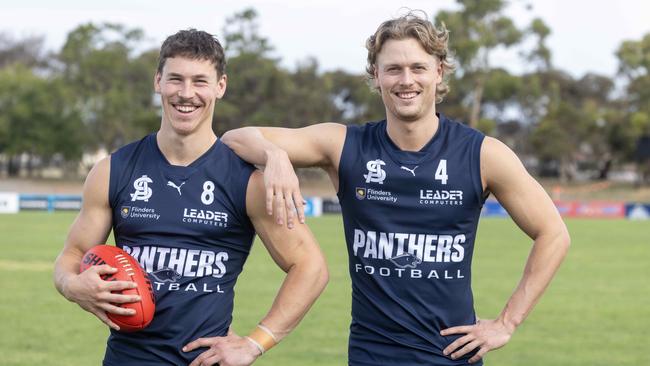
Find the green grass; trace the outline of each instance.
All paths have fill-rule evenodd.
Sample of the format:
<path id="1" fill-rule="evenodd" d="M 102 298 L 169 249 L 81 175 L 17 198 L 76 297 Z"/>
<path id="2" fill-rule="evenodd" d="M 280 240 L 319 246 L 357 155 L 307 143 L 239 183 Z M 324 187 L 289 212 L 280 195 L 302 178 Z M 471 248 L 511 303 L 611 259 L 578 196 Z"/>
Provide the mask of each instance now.
<path id="1" fill-rule="evenodd" d="M 645 349 L 650 338 L 650 224 L 646 222 L 594 220 L 568 220 L 573 242 L 567 259 L 539 304 L 505 348 L 490 353 L 486 359 L 488 365 L 562 365 L 628 365 L 633 366 L 650 365 L 650 355 Z M 21 213 L 0 216 L 0 288 L 2 292 L 0 303 L 0 365 L 96 365 L 101 363 L 107 331 L 99 321 L 58 295 L 52 284 L 51 266 L 61 246 L 74 214 Z M 326 254 L 330 267 L 331 277 L 329 286 L 299 327 L 279 346 L 260 359 L 255 365 L 346 365 L 347 333 L 350 316 L 350 292 L 345 245 L 343 241 L 340 216 L 329 216 L 309 221 Z M 496 317 L 518 281 L 531 243 L 508 219 L 486 219 L 481 222 L 473 268 L 476 308 L 480 318 Z M 256 244 L 238 284 L 233 327 L 240 334 L 247 333 L 266 312 L 282 279 L 282 273 L 272 262 L 261 245 Z"/>

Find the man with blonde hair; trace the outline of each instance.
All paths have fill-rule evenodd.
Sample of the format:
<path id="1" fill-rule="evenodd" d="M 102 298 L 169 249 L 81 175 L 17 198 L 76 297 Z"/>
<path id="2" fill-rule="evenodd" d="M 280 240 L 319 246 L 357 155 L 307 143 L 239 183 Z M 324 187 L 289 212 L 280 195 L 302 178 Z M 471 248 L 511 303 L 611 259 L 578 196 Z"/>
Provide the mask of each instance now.
<path id="1" fill-rule="evenodd" d="M 380 94 L 386 109 L 386 120 L 358 125 L 324 123 L 297 129 L 269 128 L 245 128 L 229 132 L 222 138 L 236 153 L 249 162 L 266 165 L 267 211 L 272 214 L 274 204 L 278 223 L 293 226 L 293 213 L 296 205 L 302 222 L 302 200 L 292 166 L 320 166 L 328 173 L 341 203 L 352 284 L 352 319 L 349 342 L 349 364 L 354 366 L 389 365 L 454 365 L 480 363 L 487 352 L 505 345 L 539 299 L 565 256 L 570 240 L 567 230 L 551 200 L 540 185 L 528 174 L 514 153 L 502 143 L 436 112 L 436 105 L 449 90 L 445 79 L 454 67 L 448 53 L 448 31 L 411 12 L 383 23 L 367 42 L 369 79 Z M 490 192 L 496 197 L 519 226 L 534 242 L 522 279 L 500 314 L 494 319 L 478 319 L 475 314 L 471 286 L 471 263 L 481 208 Z"/>

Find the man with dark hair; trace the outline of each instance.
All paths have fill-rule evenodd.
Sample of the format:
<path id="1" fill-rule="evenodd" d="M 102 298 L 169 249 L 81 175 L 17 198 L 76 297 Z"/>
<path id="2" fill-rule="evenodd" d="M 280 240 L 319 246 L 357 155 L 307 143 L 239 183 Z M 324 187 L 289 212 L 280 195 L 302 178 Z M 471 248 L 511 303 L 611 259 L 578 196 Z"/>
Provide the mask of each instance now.
<path id="1" fill-rule="evenodd" d="M 275 224 L 265 212 L 263 178 L 253 167 L 240 159 L 218 139 L 211 127 L 215 104 L 225 94 L 227 81 L 223 49 L 214 37 L 202 31 L 186 30 L 169 37 L 162 46 L 154 86 L 161 99 L 162 117 L 160 130 L 124 147 L 97 163 L 88 175 L 84 188 L 82 209 L 71 228 L 64 247 L 55 264 L 55 284 L 60 293 L 97 317 L 111 328 L 103 365 L 249 365 L 262 353 L 277 343 L 295 327 L 324 288 L 328 275 L 324 259 L 313 236 L 307 227 L 291 231 Z M 138 301 L 136 296 L 119 294 L 121 290 L 135 287 L 132 282 L 102 280 L 102 276 L 117 271 L 106 265 L 97 265 L 79 274 L 79 263 L 84 253 L 92 247 L 105 242 L 112 228 L 117 245 L 134 257 L 151 276 L 156 298 L 156 313 L 150 325 L 140 332 L 124 333 L 107 317 L 107 313 L 129 315 L 133 312 L 118 305 Z M 287 274 L 269 312 L 248 337 L 240 337 L 229 331 L 232 318 L 234 287 L 251 247 L 256 231 L 274 260 Z"/>
<path id="2" fill-rule="evenodd" d="M 266 166 L 267 194 L 267 213 L 272 214 L 275 206 L 278 223 L 286 221 L 291 228 L 296 205 L 302 222 L 302 200 L 292 166 L 319 166 L 326 170 L 336 190 L 341 204 L 352 282 L 352 319 L 349 343 L 349 364 L 355 366 L 399 365 L 457 365 L 479 362 L 486 353 L 507 343 L 517 326 L 525 319 L 546 288 L 567 252 L 570 236 L 551 200 L 542 188 L 526 171 L 513 152 L 500 142 L 436 112 L 436 107 L 448 90 L 445 79 L 454 67 L 448 51 L 448 31 L 443 27 L 437 28 L 425 18 L 410 14 L 384 22 L 368 40 L 368 78 L 382 97 L 387 119 L 362 125 L 318 124 L 299 129 L 267 128 L 246 128 L 225 133 L 222 140 L 247 161 Z M 492 192 L 519 226 L 534 242 L 522 279 L 497 319 L 478 319 L 475 314 L 471 286 L 471 264 L 479 217 L 484 201 Z"/>

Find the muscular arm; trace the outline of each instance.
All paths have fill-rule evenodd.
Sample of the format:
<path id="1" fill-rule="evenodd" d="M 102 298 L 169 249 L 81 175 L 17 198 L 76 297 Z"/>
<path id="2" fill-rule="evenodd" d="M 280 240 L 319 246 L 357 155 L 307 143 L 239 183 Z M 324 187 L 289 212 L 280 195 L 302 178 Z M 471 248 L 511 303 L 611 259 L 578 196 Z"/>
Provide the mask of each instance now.
<path id="1" fill-rule="evenodd" d="M 327 172 L 336 190 L 338 190 L 338 167 L 346 135 L 346 127 L 340 124 L 332 123 L 321 123 L 298 129 L 278 128 L 265 128 L 247 127 L 229 131 L 222 136 L 222 141 L 243 159 L 251 163 L 265 166 L 264 173 L 266 192 L 266 210 L 269 215 L 273 215 L 275 207 L 276 222 L 281 225 L 285 222 L 285 216 L 289 228 L 293 228 L 293 214 L 297 210 L 300 222 L 304 222 L 303 198 L 300 192 L 298 180 L 292 164 L 301 167 L 319 166 Z"/>
<path id="2" fill-rule="evenodd" d="M 497 319 L 493 320 L 481 320 L 476 325 L 455 327 L 443 331 L 442 335 L 455 334 L 466 334 L 445 349 L 445 353 L 457 358 L 476 348 L 480 348 L 479 352 L 469 360 L 474 363 L 490 350 L 499 348 L 506 344 L 515 330 L 526 318 L 540 298 L 552 279 L 566 254 L 570 243 L 570 238 L 566 227 L 552 201 L 543 189 L 527 172 L 517 157 L 507 146 L 495 139 L 486 137 L 481 150 L 481 168 L 484 187 L 492 193 L 508 212 L 514 221 L 534 242 L 527 261 L 522 278 Z"/>
<path id="3" fill-rule="evenodd" d="M 318 166 L 326 169 L 337 168 L 345 137 L 346 126 L 335 123 L 321 123 L 298 129 L 278 128 L 246 127 L 226 132 L 222 137 L 222 141 L 231 148 L 243 159 L 253 164 L 266 165 L 268 159 L 273 158 L 280 150 L 285 152 L 292 163 L 298 167 L 309 167 Z"/>
<path id="4" fill-rule="evenodd" d="M 259 236 L 276 264 L 287 274 L 269 312 L 260 322 L 272 330 L 279 340 L 292 331 L 309 309 L 323 290 L 328 280 L 328 272 L 324 257 L 314 236 L 306 225 L 302 225 L 296 229 L 291 231 L 284 227 L 275 225 L 272 219 L 264 213 L 264 207 L 261 203 L 263 196 L 263 183 L 261 174 L 255 173 L 252 177 L 248 189 L 247 208 L 251 219 Z"/>
<path id="5" fill-rule="evenodd" d="M 485 143 L 485 152 L 481 153 L 485 161 L 485 176 L 487 187 L 508 212 L 514 221 L 534 242 L 525 267 L 523 275 L 516 289 L 500 315 L 503 322 L 513 329 L 523 322 L 546 289 L 567 253 L 570 243 L 569 233 L 553 202 L 541 186 L 526 171 L 519 160 L 510 149 L 497 140 L 488 138 Z"/>
<path id="6" fill-rule="evenodd" d="M 306 225 L 301 225 L 293 230 L 274 224 L 272 217 L 265 214 L 263 202 L 263 177 L 258 171 L 251 176 L 247 191 L 247 211 L 257 233 L 275 262 L 286 274 L 285 278 L 269 311 L 259 323 L 271 331 L 278 342 L 295 328 L 323 290 L 328 280 L 328 273 L 324 257 L 313 235 Z M 183 350 L 190 351 L 199 347 L 211 347 L 199 356 L 190 365 L 194 366 L 218 363 L 223 366 L 231 366 L 250 365 L 259 355 L 259 351 L 249 340 L 230 333 L 227 337 L 202 338 L 188 344 Z"/>
<path id="7" fill-rule="evenodd" d="M 121 308 L 112 304 L 138 301 L 138 297 L 114 294 L 110 292 L 135 287 L 135 283 L 122 281 L 104 281 L 99 277 L 104 274 L 113 273 L 117 270 L 106 265 L 93 266 L 79 275 L 79 266 L 84 253 L 94 246 L 105 243 L 111 228 L 111 211 L 108 201 L 108 192 L 110 168 L 110 157 L 99 162 L 90 172 L 84 185 L 82 208 L 70 229 L 63 248 L 56 260 L 54 270 L 54 282 L 57 289 L 66 299 L 76 303 L 85 310 L 92 313 L 109 326 L 115 329 L 120 328 L 106 317 L 106 311 L 129 316 L 134 311 Z"/>

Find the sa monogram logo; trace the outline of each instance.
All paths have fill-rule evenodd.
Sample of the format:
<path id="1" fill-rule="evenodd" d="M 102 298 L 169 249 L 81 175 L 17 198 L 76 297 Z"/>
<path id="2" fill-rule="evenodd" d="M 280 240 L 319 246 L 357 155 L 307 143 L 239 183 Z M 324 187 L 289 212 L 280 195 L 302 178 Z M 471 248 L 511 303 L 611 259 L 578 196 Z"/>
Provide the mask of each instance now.
<path id="1" fill-rule="evenodd" d="M 133 201 L 141 200 L 147 202 L 152 195 L 152 190 L 149 186 L 149 184 L 154 182 L 147 175 L 143 175 L 143 176 L 139 178 L 134 181 L 133 185 L 135 192 L 130 194 Z"/>
<path id="2" fill-rule="evenodd" d="M 386 177 L 386 172 L 381 167 L 387 163 L 379 159 L 375 159 L 377 160 L 372 160 L 367 162 L 366 167 L 368 171 L 368 174 L 364 174 L 364 178 L 366 179 L 366 183 L 374 182 L 376 183 L 383 184 L 383 182 Z"/>

